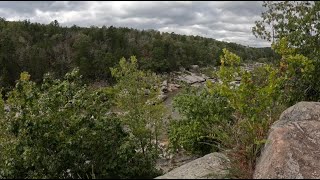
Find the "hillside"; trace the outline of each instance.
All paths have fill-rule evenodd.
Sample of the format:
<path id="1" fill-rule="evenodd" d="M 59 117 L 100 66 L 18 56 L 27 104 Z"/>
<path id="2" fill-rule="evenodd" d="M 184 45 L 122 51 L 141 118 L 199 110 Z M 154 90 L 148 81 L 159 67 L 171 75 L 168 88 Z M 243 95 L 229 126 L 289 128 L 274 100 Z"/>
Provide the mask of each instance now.
<path id="1" fill-rule="evenodd" d="M 18 22 L 10 21 L 0 18 L 0 86 L 7 88 L 13 85 L 22 71 L 28 71 L 31 75 L 31 79 L 37 82 L 41 81 L 44 73 L 52 72 L 58 79 L 75 67 L 79 67 L 81 73 L 87 81 L 91 82 L 100 80 L 112 82 L 109 68 L 117 64 L 121 57 L 127 58 L 134 54 L 139 60 L 139 66 L 143 69 L 147 69 L 159 73 L 166 72 L 170 72 L 177 69 L 182 66 L 187 67 L 193 64 L 197 64 L 201 66 L 214 65 L 218 65 L 218 60 L 224 47 L 237 54 L 245 61 L 270 61 L 275 59 L 275 55 L 271 48 L 256 48 L 248 47 L 237 44 L 218 41 L 213 39 L 194 36 L 179 35 L 172 33 L 163 33 L 153 30 L 139 30 L 122 27 L 117 28 L 112 26 L 99 28 L 93 26 L 89 28 L 76 26 L 68 27 L 63 27 L 59 25 L 58 21 L 54 21 L 49 24 L 31 23 L 27 20 Z"/>

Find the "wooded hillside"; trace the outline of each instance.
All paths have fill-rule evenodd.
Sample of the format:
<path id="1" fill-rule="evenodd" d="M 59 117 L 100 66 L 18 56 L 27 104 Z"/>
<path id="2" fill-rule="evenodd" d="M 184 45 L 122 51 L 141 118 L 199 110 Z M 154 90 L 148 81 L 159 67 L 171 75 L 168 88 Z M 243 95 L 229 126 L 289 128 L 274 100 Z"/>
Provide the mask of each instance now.
<path id="1" fill-rule="evenodd" d="M 49 24 L 32 23 L 27 20 L 17 22 L 7 21 L 0 17 L 0 87 L 10 88 L 18 78 L 19 74 L 23 71 L 29 72 L 33 81 L 38 82 L 42 80 L 44 73 L 53 72 L 56 78 L 60 78 L 75 67 L 80 67 L 80 72 L 87 81 L 94 81 L 103 80 L 112 81 L 109 68 L 118 63 L 121 57 L 129 58 L 131 55 L 135 55 L 139 60 L 139 65 L 141 69 L 148 69 L 158 73 L 167 72 L 177 70 L 180 66 L 187 67 L 193 64 L 197 64 L 201 66 L 216 65 L 219 63 L 219 57 L 222 53 L 222 49 L 226 48 L 237 54 L 245 61 L 272 61 L 276 55 L 270 48 L 256 48 L 248 47 L 237 44 L 218 41 L 213 39 L 194 36 L 179 35 L 172 33 L 163 33 L 153 30 L 139 30 L 121 27 L 117 28 L 112 26 L 99 28 L 93 26 L 89 28 L 75 26 L 69 27 L 63 27 L 59 25 L 58 21 L 54 21 Z"/>

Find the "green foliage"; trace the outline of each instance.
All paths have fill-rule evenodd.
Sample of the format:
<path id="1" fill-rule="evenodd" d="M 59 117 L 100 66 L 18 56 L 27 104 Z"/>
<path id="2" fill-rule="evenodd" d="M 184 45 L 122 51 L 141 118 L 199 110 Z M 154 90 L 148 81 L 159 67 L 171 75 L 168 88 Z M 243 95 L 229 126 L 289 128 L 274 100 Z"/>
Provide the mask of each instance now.
<path id="1" fill-rule="evenodd" d="M 89 28 L 83 28 L 75 26 L 69 27 L 62 27 L 56 20 L 49 24 L 32 23 L 29 21 L 20 21 L 16 22 L 6 21 L 1 18 L 0 25 L 0 86 L 5 88 L 6 92 L 15 85 L 15 80 L 19 78 L 20 72 L 25 71 L 30 72 L 32 80 L 40 84 L 45 73 L 49 72 L 53 73 L 56 78 L 63 78 L 64 74 L 77 67 L 86 82 L 102 81 L 115 82 L 111 74 L 109 68 L 117 64 L 119 59 L 123 57 L 129 58 L 131 55 L 135 55 L 139 60 L 139 65 L 141 69 L 148 70 L 159 73 L 178 70 L 181 65 L 187 68 L 191 65 L 196 64 L 201 66 L 214 65 L 219 64 L 211 59 L 218 59 L 221 54 L 223 48 L 228 48 L 237 53 L 246 60 L 255 60 L 261 58 L 266 58 L 271 59 L 275 57 L 275 53 L 269 48 L 252 48 L 233 43 L 220 42 L 212 39 L 195 36 L 178 35 L 173 33 L 162 33 L 153 30 L 143 31 L 127 28 L 103 27 L 99 28 L 93 26 Z"/>
<path id="2" fill-rule="evenodd" d="M 298 52 L 310 58 L 319 57 L 319 33 L 320 27 L 318 23 L 319 19 L 318 13 L 320 9 L 320 3 L 316 1 L 284 1 L 282 2 L 266 1 L 262 4 L 265 8 L 265 12 L 261 14 L 262 20 L 256 22 L 256 26 L 252 29 L 254 34 L 258 37 L 269 40 L 275 42 L 279 40 L 284 37 L 287 38 L 290 45 L 298 48 Z"/>
<path id="3" fill-rule="evenodd" d="M 280 72 L 277 68 L 267 65 L 256 69 L 252 72 L 247 72 L 239 67 L 241 60 L 238 56 L 224 49 L 224 53 L 221 57 L 221 66 L 216 75 L 220 82 L 215 83 L 207 82 L 207 88 L 200 92 L 190 92 L 176 99 L 178 109 L 186 118 L 179 122 L 175 122 L 170 130 L 172 143 L 182 145 L 187 150 L 192 150 L 199 146 L 199 139 L 204 136 L 209 136 L 213 139 L 219 149 L 231 149 L 231 158 L 233 162 L 237 162 L 242 161 L 240 170 L 246 169 L 246 173 L 252 173 L 255 165 L 255 161 L 265 140 L 270 124 L 276 120 L 283 107 L 280 103 L 282 86 L 284 79 L 280 77 Z M 239 86 L 232 83 L 237 77 L 241 77 L 241 82 Z M 212 151 L 218 149 L 209 149 Z"/>
<path id="4" fill-rule="evenodd" d="M 223 53 L 220 57 L 221 65 L 224 66 L 235 66 L 239 65 L 241 60 L 240 61 L 240 57 L 235 54 L 230 52 L 225 48 L 223 49 Z"/>
<path id="5" fill-rule="evenodd" d="M 283 96 L 284 103 L 290 106 L 300 101 L 307 100 L 312 100 L 319 96 L 316 94 L 311 94 L 314 93 L 314 89 L 313 85 L 315 72 L 316 70 L 315 65 L 316 63 L 308 58 L 300 54 L 296 54 L 296 49 L 290 48 L 288 42 L 286 38 L 282 38 L 274 47 L 277 52 L 283 56 L 280 63 L 280 69 L 282 73 L 282 78 L 284 78 L 284 83 L 282 84 L 283 88 Z"/>
<path id="6" fill-rule="evenodd" d="M 3 98 L 2 100 L 2 95 L 0 92 L 0 116 L 4 117 L 2 116 L 4 116 L 4 112 L 5 108 Z"/>
<path id="7" fill-rule="evenodd" d="M 269 65 L 258 68 L 252 72 L 247 72 L 235 66 L 239 60 L 239 59 L 236 55 L 230 56 L 229 61 L 233 64 L 229 67 L 222 65 L 217 74 L 220 79 L 221 79 L 222 83 L 217 83 L 212 86 L 211 91 L 213 93 L 218 93 L 228 98 L 231 107 L 235 109 L 236 122 L 229 133 L 232 141 L 222 141 L 227 148 L 237 147 L 237 151 L 244 151 L 250 169 L 254 168 L 255 160 L 263 144 L 259 143 L 264 140 L 270 124 L 276 119 L 272 118 L 277 116 L 280 105 L 278 102 L 280 97 L 281 97 L 279 92 L 281 87 L 282 80 L 279 76 L 279 71 L 275 68 Z M 229 83 L 234 80 L 237 76 L 241 77 L 241 82 L 239 88 Z M 226 54 L 231 54 L 227 51 L 225 51 Z"/>
<path id="8" fill-rule="evenodd" d="M 256 159 L 259 155 L 261 149 L 265 142 L 270 125 L 279 118 L 280 113 L 287 107 L 299 101 L 308 99 L 310 96 L 310 86 L 315 69 L 314 62 L 300 54 L 296 54 L 296 49 L 289 46 L 288 41 L 284 38 L 272 46 L 276 52 L 283 56 L 278 66 L 266 65 L 256 68 L 250 72 L 245 71 L 239 67 L 241 60 L 239 56 L 224 49 L 221 58 L 221 65 L 218 71 L 214 74 L 220 81 L 215 83 L 207 82 L 206 88 L 201 91 L 197 90 L 188 92 L 175 98 L 176 107 L 185 118 L 180 121 L 173 122 L 169 130 L 170 136 L 170 141 L 174 148 L 181 146 L 185 149 L 192 152 L 197 152 L 201 148 L 203 154 L 222 149 L 230 149 L 228 153 L 233 163 L 232 166 L 236 173 L 235 177 L 251 177 L 256 163 Z M 218 149 L 211 148 L 207 149 L 200 146 L 201 142 L 210 143 L 214 144 Z M 238 78 L 242 78 L 239 86 L 233 83 Z M 211 137 L 204 140 L 200 138 L 203 137 Z"/>
<path id="9" fill-rule="evenodd" d="M 115 68 L 111 68 L 111 72 L 117 81 L 115 86 L 116 96 L 115 101 L 117 110 L 119 111 L 119 118 L 128 129 L 131 135 L 132 140 L 139 146 L 139 150 L 144 154 L 142 158 L 149 162 L 154 163 L 159 154 L 158 149 L 158 138 L 162 129 L 163 119 L 165 111 L 163 104 L 159 102 L 157 98 L 160 93 L 160 90 L 158 86 L 160 84 L 160 80 L 155 73 L 140 71 L 138 67 L 136 56 L 132 56 L 128 62 L 125 58 L 120 59 L 119 66 Z"/>
<path id="10" fill-rule="evenodd" d="M 170 124 L 169 133 L 169 139 L 174 149 L 178 149 L 182 147 L 186 150 L 194 153 L 205 154 L 209 153 L 213 151 L 218 151 L 220 147 L 222 138 L 216 138 L 226 135 L 225 130 L 233 124 L 234 120 L 232 116 L 233 109 L 230 106 L 226 98 L 217 94 L 211 94 L 205 89 L 200 91 L 197 89 L 192 89 L 175 97 L 174 102 L 174 107 L 183 115 L 183 119 L 174 121 Z"/>
<path id="11" fill-rule="evenodd" d="M 272 41 L 277 52 L 286 59 L 285 61 L 292 61 L 294 67 L 289 70 L 290 73 L 286 76 L 291 76 L 291 81 L 287 81 L 288 89 L 294 93 L 290 95 L 290 104 L 293 104 L 294 102 L 303 100 L 310 101 L 318 101 L 320 98 L 320 72 L 315 70 L 311 70 L 307 73 L 300 73 L 301 69 L 305 72 L 304 66 L 313 69 L 317 69 L 320 67 L 320 63 L 319 59 L 320 53 L 319 35 L 320 31 L 319 20 L 320 3 L 317 1 L 285 1 L 281 2 L 267 1 L 263 3 L 266 11 L 261 14 L 262 20 L 256 22 L 256 26 L 252 29 L 254 34 L 258 37 Z M 308 63 L 302 65 L 298 69 L 299 63 Z M 286 66 L 287 62 L 283 62 L 282 66 Z M 289 57 L 288 55 L 293 55 Z"/>
<path id="12" fill-rule="evenodd" d="M 81 85 L 79 73 L 78 69 L 66 74 L 63 80 L 54 79 L 50 74 L 46 75 L 40 87 L 30 80 L 30 75 L 25 72 L 21 74 L 20 80 L 18 80 L 14 89 L 8 93 L 8 98 L 5 102 L 1 99 L 0 104 L 0 178 L 146 178 L 154 177 L 156 172 L 150 162 L 145 160 L 142 153 L 137 151 L 139 147 L 123 129 L 123 125 L 119 119 L 110 111 L 112 104 L 114 95 L 114 91 L 109 88 L 94 90 L 89 90 L 85 85 Z M 4 102 L 6 105 L 8 110 L 4 111 Z"/>

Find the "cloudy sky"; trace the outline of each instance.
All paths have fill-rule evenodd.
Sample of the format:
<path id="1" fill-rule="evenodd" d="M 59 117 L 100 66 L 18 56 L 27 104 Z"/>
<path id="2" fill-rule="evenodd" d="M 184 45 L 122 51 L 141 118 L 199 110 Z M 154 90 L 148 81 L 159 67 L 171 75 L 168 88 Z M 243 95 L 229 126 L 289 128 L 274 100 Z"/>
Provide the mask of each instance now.
<path id="1" fill-rule="evenodd" d="M 214 1 L 210 2 L 206 1 L 167 1 L 169 2 L 161 1 L 133 1 L 129 2 L 123 1 L 66 1 L 0 1 L 0 16 L 10 21 L 15 20 L 23 20 L 28 19 L 32 22 L 49 23 L 56 19 L 62 26 L 71 26 L 75 24 L 79 26 L 105 26 L 127 27 L 139 29 L 155 29 L 164 32 L 175 32 L 176 34 L 197 35 L 208 37 L 223 41 L 234 42 L 245 45 L 256 47 L 261 47 L 270 46 L 270 43 L 256 38 L 251 31 L 255 20 L 259 20 L 263 9 L 261 1 L 233 1 Z"/>

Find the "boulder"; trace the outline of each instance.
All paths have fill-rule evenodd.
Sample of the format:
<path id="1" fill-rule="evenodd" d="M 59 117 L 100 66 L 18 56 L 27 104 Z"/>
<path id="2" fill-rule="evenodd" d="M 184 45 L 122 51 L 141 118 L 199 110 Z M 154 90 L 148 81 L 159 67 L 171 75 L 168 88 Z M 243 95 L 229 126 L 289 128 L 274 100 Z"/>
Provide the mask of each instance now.
<path id="1" fill-rule="evenodd" d="M 162 102 L 166 100 L 168 97 L 168 96 L 164 94 L 160 94 L 158 97 L 158 100 Z"/>
<path id="2" fill-rule="evenodd" d="M 195 83 L 194 83 L 190 86 L 195 87 L 201 87 L 202 85 L 202 84 L 197 82 Z"/>
<path id="3" fill-rule="evenodd" d="M 178 80 L 183 81 L 189 84 L 192 84 L 200 82 L 204 82 L 205 80 L 206 79 L 200 76 L 198 76 L 193 73 L 192 73 L 189 75 L 178 76 Z"/>
<path id="4" fill-rule="evenodd" d="M 192 84 L 198 82 L 205 81 L 205 79 L 199 76 L 197 76 L 193 74 L 191 75 L 187 75 L 185 76 L 186 80 L 190 82 L 190 84 Z"/>
<path id="5" fill-rule="evenodd" d="M 161 86 L 168 86 L 168 82 L 169 81 L 165 80 L 163 81 Z"/>
<path id="6" fill-rule="evenodd" d="M 191 65 L 190 68 L 190 70 L 194 72 L 198 72 L 199 70 L 199 66 L 197 65 Z"/>
<path id="7" fill-rule="evenodd" d="M 205 79 L 206 80 L 211 78 L 205 75 L 206 74 L 201 74 L 201 77 Z"/>
<path id="8" fill-rule="evenodd" d="M 273 124 L 270 130 L 268 138 L 266 143 L 257 162 L 257 163 L 253 178 L 256 179 L 312 179 L 316 179 L 320 178 L 320 106 L 320 102 L 300 102 L 295 105 L 290 107 L 281 114 L 280 119 Z"/>
<path id="9" fill-rule="evenodd" d="M 170 84 L 172 83 L 168 84 L 168 89 L 170 92 L 178 90 L 181 86 L 177 84 Z"/>
<path id="10" fill-rule="evenodd" d="M 160 90 L 165 93 L 169 92 L 168 91 L 168 84 L 167 80 L 164 80 L 161 85 L 161 86 Z"/>
<path id="11" fill-rule="evenodd" d="M 229 169 L 230 162 L 226 156 L 224 154 L 215 152 L 215 153 L 208 154 L 202 157 L 187 163 L 161 176 L 154 178 L 157 179 L 219 179 L 227 177 L 229 173 L 228 169 Z"/>
<path id="12" fill-rule="evenodd" d="M 178 90 L 180 88 L 178 88 L 174 86 L 170 87 L 169 90 L 170 92 Z"/>
<path id="13" fill-rule="evenodd" d="M 197 65 L 191 65 L 190 67 L 193 69 L 199 69 L 199 66 Z"/>
<path id="14" fill-rule="evenodd" d="M 168 87 L 166 86 L 161 86 L 161 89 L 160 87 L 161 92 L 166 93 L 168 92 Z"/>
<path id="15" fill-rule="evenodd" d="M 185 70 L 185 68 L 183 67 L 179 67 L 179 71 L 184 72 Z"/>
<path id="16" fill-rule="evenodd" d="M 156 165 L 155 167 L 159 170 L 163 172 L 165 174 L 174 169 L 181 166 L 198 158 L 200 157 L 197 155 L 192 154 L 192 155 L 183 150 L 179 150 L 179 152 L 172 153 L 170 149 L 169 147 L 168 149 L 168 141 L 164 143 L 162 142 L 160 142 L 158 146 L 159 146 L 160 152 L 159 158 L 157 160 Z"/>

